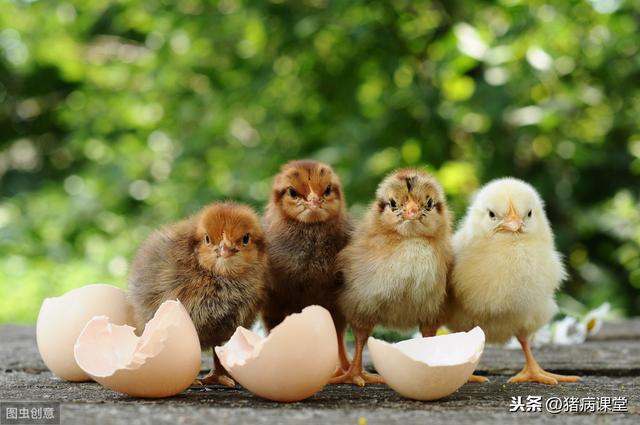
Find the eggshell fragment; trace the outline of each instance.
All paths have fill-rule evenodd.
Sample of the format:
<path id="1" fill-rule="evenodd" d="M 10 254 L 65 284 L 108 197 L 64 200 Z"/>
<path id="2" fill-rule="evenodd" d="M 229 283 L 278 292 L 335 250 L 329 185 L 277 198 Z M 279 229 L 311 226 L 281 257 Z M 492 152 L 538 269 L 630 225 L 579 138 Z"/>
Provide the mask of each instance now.
<path id="1" fill-rule="evenodd" d="M 95 317 L 89 321 L 79 336 L 75 346 L 75 358 L 79 366 L 92 378 L 107 388 L 137 397 L 154 398 L 167 397 L 180 393 L 193 383 L 199 372 L 201 363 L 201 351 L 197 332 L 187 311 L 178 300 L 163 303 L 146 326 L 140 338 L 134 334 L 135 327 L 113 325 L 106 316 Z"/>
<path id="2" fill-rule="evenodd" d="M 368 347 L 372 357 L 374 367 L 390 387 L 405 397 L 418 400 L 436 400 L 450 395 L 463 385 L 473 373 L 479 361 L 484 348 L 485 338 L 484 333 L 480 327 L 476 327 L 470 331 L 455 333 L 440 336 L 421 338 L 415 338 L 392 344 L 370 337 L 368 341 Z"/>
<path id="3" fill-rule="evenodd" d="M 309 306 L 300 313 L 292 314 L 272 330 L 268 337 L 264 338 L 240 326 L 225 346 L 219 346 L 214 349 L 222 364 L 232 377 L 249 391 L 261 397 L 272 400 L 287 402 L 297 401 L 310 397 L 325 386 L 335 371 L 338 357 L 337 337 L 334 324 L 328 310 L 319 306 Z"/>
<path id="4" fill-rule="evenodd" d="M 37 343 L 40 354 L 45 364 L 56 376 L 69 381 L 87 381 L 91 379 L 75 362 L 73 350 L 76 339 L 88 321 L 96 315 L 106 315 L 113 323 L 120 324 L 130 323 L 130 308 L 123 290 L 114 286 L 102 284 L 93 284 L 72 290 L 59 297 L 44 299 L 37 320 L 36 333 Z"/>

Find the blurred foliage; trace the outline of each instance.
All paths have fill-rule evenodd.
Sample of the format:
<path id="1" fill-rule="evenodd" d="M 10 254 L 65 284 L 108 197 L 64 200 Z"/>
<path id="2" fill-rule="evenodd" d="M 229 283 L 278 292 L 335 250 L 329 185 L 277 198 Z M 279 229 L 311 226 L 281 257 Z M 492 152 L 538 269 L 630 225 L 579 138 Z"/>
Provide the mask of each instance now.
<path id="1" fill-rule="evenodd" d="M 189 214 L 211 200 L 230 198 L 248 202 L 261 209 L 269 195 L 270 177 L 288 159 L 306 157 L 329 161 L 342 177 L 353 215 L 359 216 L 384 173 L 403 165 L 426 167 L 439 176 L 459 218 L 472 191 L 497 176 L 512 175 L 526 179 L 541 191 L 571 273 L 564 295 L 592 307 L 608 299 L 621 314 L 640 313 L 640 85 L 640 2 L 615 0 L 390 1 L 328 0 L 285 1 L 123 0 L 62 1 L 0 0 L 0 321 L 34 321 L 42 299 L 97 280 L 125 286 L 128 263 L 136 247 L 154 227 Z"/>

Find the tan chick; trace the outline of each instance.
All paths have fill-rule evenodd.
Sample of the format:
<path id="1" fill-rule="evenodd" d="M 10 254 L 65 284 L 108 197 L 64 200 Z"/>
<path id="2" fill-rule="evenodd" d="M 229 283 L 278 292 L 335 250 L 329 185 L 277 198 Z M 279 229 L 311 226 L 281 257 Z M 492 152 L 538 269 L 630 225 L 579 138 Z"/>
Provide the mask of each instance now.
<path id="1" fill-rule="evenodd" d="M 557 310 L 554 295 L 566 274 L 560 255 L 555 249 L 553 233 L 545 213 L 542 199 L 532 186 L 516 178 L 505 178 L 491 181 L 479 191 L 454 236 L 455 263 L 451 281 L 452 303 L 448 326 L 455 331 L 466 331 L 477 325 L 484 330 L 488 342 L 505 343 L 513 336 L 517 337 L 525 356 L 525 367 L 510 382 L 538 382 L 548 384 L 577 381 L 579 377 L 558 375 L 544 371 L 533 357 L 529 343 L 529 337 L 550 320 Z M 486 378 L 473 376 L 471 380 L 485 382 Z"/>
<path id="2" fill-rule="evenodd" d="M 447 277 L 452 261 L 450 215 L 443 190 L 434 177 L 422 171 L 406 169 L 392 173 L 381 182 L 376 193 L 376 200 L 372 203 L 363 220 L 354 233 L 352 241 L 339 255 L 339 263 L 345 279 L 345 285 L 340 297 L 340 305 L 354 333 L 356 343 L 354 359 L 349 370 L 343 375 L 333 379 L 332 383 L 353 383 L 362 387 L 367 383 L 383 383 L 379 376 L 366 373 L 362 366 L 362 353 L 365 343 L 376 325 L 403 330 L 418 326 L 424 336 L 433 336 L 441 323 L 446 291 Z"/>
<path id="3" fill-rule="evenodd" d="M 237 326 L 249 327 L 254 322 L 264 296 L 266 269 L 266 258 L 263 233 L 258 217 L 249 206 L 226 202 L 211 204 L 189 218 L 156 231 L 141 245 L 134 259 L 129 279 L 129 298 L 132 303 L 140 332 L 165 300 L 179 299 L 189 313 L 197 330 L 202 350 L 209 350 L 230 338 Z M 221 365 L 217 356 L 213 352 L 214 368 L 203 380 L 196 381 L 202 384 L 220 384 L 231 386 L 236 385 Z"/>
<path id="4" fill-rule="evenodd" d="M 336 269 L 336 255 L 348 242 L 352 228 L 345 210 L 346 201 L 339 178 L 329 165 L 317 161 L 299 160 L 286 163 L 274 178 L 271 197 L 266 209 L 264 221 L 269 260 L 270 278 L 268 282 L 266 301 L 263 310 L 263 318 L 266 328 L 270 330 L 282 321 L 287 315 L 301 311 L 304 307 L 315 304 L 323 306 L 330 311 L 337 331 L 340 367 L 345 370 L 349 367 L 343 336 L 346 326 L 344 318 L 337 304 L 337 293 L 343 282 Z"/>

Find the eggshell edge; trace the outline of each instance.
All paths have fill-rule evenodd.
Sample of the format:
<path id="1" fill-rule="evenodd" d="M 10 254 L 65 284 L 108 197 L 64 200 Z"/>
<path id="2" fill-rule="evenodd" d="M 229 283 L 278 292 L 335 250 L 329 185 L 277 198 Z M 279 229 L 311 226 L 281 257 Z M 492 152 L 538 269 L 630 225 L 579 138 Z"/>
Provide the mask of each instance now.
<path id="1" fill-rule="evenodd" d="M 243 364 L 237 363 L 232 366 L 227 360 L 227 344 L 215 348 L 216 353 L 224 367 L 234 379 L 249 391 L 261 397 L 275 401 L 286 402 L 299 401 L 310 397 L 319 391 L 327 384 L 334 372 L 338 356 L 337 337 L 334 323 L 328 310 L 320 306 L 314 305 L 305 308 L 300 312 L 289 315 L 280 324 L 273 328 L 269 335 L 258 342 L 253 336 L 249 336 L 256 341 L 253 352 L 245 360 Z M 278 353 L 283 347 L 296 349 L 299 341 L 293 341 L 297 333 L 297 329 L 304 328 L 307 334 L 311 334 L 310 327 L 316 327 L 316 333 L 329 332 L 328 339 L 335 344 L 329 347 L 323 346 L 318 347 L 322 352 L 323 358 L 319 359 L 319 350 L 312 352 L 316 357 L 312 359 L 320 363 L 327 362 L 326 370 L 310 368 L 317 376 L 315 385 L 311 385 L 303 391 L 298 390 L 297 385 L 287 387 L 282 385 L 274 391 L 270 383 L 279 381 L 281 370 L 263 362 L 278 357 Z M 245 338 L 247 333 L 258 336 L 252 332 L 239 326 L 229 342 L 236 338 Z M 308 354 L 309 348 L 305 345 L 301 345 L 300 353 Z"/>
<path id="2" fill-rule="evenodd" d="M 476 368 L 484 349 L 485 339 L 482 332 L 482 341 L 466 362 L 444 366 L 431 366 L 421 361 L 412 359 L 392 344 L 370 337 L 367 344 L 376 370 L 390 387 L 400 394 L 407 398 L 424 401 L 441 399 L 453 393 L 465 384 Z M 477 327 L 472 330 L 464 333 L 468 334 L 482 329 Z"/>
<path id="3" fill-rule="evenodd" d="M 136 366 L 117 369 L 110 375 L 102 376 L 92 374 L 90 370 L 82 370 L 94 380 L 107 388 L 136 397 L 149 398 L 161 398 L 175 395 L 185 390 L 195 381 L 200 370 L 201 362 L 201 350 L 197 332 L 184 306 L 177 300 L 168 300 L 163 303 L 148 324 L 155 320 L 160 320 L 158 313 L 166 303 L 175 303 L 181 314 L 164 328 L 156 331 L 162 347 L 156 355 L 147 358 Z M 79 347 L 84 337 L 84 333 L 90 326 L 90 322 L 102 319 L 95 316 L 85 327 L 79 337 L 74 348 L 74 353 L 77 362 L 82 369 L 84 363 L 79 357 Z M 167 372 L 167 365 L 176 365 L 176 359 L 180 359 L 180 368 L 184 370 L 183 376 L 177 376 L 171 372 Z M 110 326 L 128 327 L 133 334 L 133 328 L 126 325 L 114 325 L 109 322 Z M 190 358 L 182 359 L 187 353 Z M 137 337 L 141 341 L 144 335 L 143 331 L 143 336 Z M 169 342 L 178 340 L 182 343 Z M 163 314 L 171 315 L 171 311 Z"/>
<path id="4" fill-rule="evenodd" d="M 59 296 L 45 298 L 42 303 L 39 312 L 36 324 L 36 340 L 39 354 L 48 369 L 56 376 L 64 380 L 71 382 L 84 382 L 91 381 L 91 377 L 84 372 L 77 364 L 74 357 L 72 345 L 67 353 L 60 353 L 61 356 L 69 358 L 68 363 L 74 362 L 76 365 L 68 364 L 63 364 L 57 359 L 52 358 L 48 348 L 59 347 L 60 342 L 56 339 L 56 335 L 45 335 L 49 332 L 45 329 L 49 327 L 50 320 L 56 316 L 61 304 L 75 296 L 80 292 L 86 291 L 90 288 L 98 288 L 102 290 L 107 290 L 117 292 L 117 296 L 122 296 L 124 303 L 120 312 L 119 317 L 115 318 L 114 322 L 120 324 L 125 324 L 132 323 L 132 315 L 131 308 L 126 299 L 126 294 L 124 290 L 118 287 L 112 285 L 100 283 L 86 285 L 70 290 Z M 85 323 L 80 327 L 78 335 L 84 327 Z M 89 318 L 87 322 L 93 317 L 103 314 L 99 313 Z"/>

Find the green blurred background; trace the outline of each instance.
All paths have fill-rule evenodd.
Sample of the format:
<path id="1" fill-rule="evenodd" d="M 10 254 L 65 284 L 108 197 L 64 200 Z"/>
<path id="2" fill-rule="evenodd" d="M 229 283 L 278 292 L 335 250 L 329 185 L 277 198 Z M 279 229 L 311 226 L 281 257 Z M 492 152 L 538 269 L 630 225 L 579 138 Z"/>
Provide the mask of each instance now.
<path id="1" fill-rule="evenodd" d="M 88 283 L 103 282 L 125 286 L 128 264 L 137 245 L 158 225 L 181 218 L 210 201 L 229 198 L 249 202 L 261 210 L 269 194 L 270 179 L 282 163 L 292 158 L 315 158 L 331 163 L 343 179 L 352 215 L 359 216 L 382 176 L 394 168 L 408 165 L 428 168 L 440 177 L 458 218 L 474 190 L 492 178 L 510 174 L 530 181 L 542 194 L 571 274 L 560 301 L 574 309 L 587 309 L 609 300 L 619 315 L 640 314 L 640 2 L 615 0 L 553 1 L 407 1 L 371 2 L 348 0 L 269 1 L 133 0 L 52 1 L 0 0 L 0 322 L 34 322 L 42 299 Z"/>

